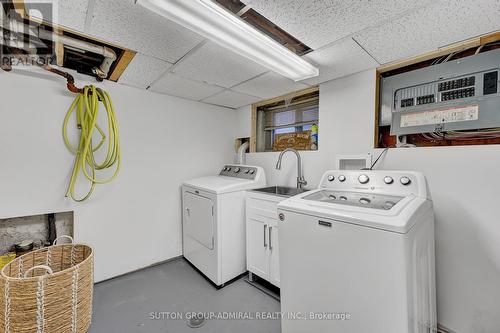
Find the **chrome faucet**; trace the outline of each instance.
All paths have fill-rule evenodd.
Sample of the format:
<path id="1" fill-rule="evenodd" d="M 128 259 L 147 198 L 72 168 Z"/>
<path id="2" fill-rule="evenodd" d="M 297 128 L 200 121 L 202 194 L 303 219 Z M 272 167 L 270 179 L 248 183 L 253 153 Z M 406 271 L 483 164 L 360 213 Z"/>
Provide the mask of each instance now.
<path id="1" fill-rule="evenodd" d="M 297 157 L 297 188 L 301 190 L 302 187 L 307 185 L 307 181 L 304 178 L 302 168 L 302 164 L 301 157 L 298 151 L 292 148 L 287 148 L 280 153 L 276 166 L 277 171 L 278 170 L 282 170 L 281 169 L 282 158 L 285 153 L 289 151 L 294 153 Z"/>

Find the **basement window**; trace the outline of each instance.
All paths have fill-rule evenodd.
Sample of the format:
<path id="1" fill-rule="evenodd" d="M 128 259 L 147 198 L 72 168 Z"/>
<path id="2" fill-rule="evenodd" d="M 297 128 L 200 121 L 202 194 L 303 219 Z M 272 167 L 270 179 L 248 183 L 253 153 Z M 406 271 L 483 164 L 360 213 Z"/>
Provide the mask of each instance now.
<path id="1" fill-rule="evenodd" d="M 253 124 L 254 134 L 251 143 L 251 150 L 258 152 L 281 151 L 287 148 L 293 148 L 299 150 L 318 150 L 319 112 L 319 89 L 316 87 L 310 89 L 289 95 L 258 103 L 253 106 Z"/>

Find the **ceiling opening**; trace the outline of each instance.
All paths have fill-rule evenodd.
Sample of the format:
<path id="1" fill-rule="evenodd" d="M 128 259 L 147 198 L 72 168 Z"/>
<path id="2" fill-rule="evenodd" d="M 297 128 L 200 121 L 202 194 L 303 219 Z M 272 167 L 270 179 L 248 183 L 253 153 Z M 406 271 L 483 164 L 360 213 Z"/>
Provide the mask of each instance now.
<path id="1" fill-rule="evenodd" d="M 276 25 L 253 9 L 250 8 L 239 0 L 217 0 L 215 1 L 233 13 L 240 16 L 243 20 L 252 26 L 273 39 L 296 54 L 300 56 L 304 55 L 312 51 L 312 49 Z"/>
<path id="2" fill-rule="evenodd" d="M 2 4 L 6 17 L 23 23 L 27 26 L 39 27 L 38 29 L 61 36 L 88 43 L 98 47 L 104 47 L 113 51 L 116 55 L 116 59 L 112 64 L 105 78 L 112 81 L 117 81 L 134 56 L 136 52 L 93 38 L 92 38 L 49 22 L 41 21 L 36 18 L 29 17 L 23 3 L 5 0 Z M 59 42 L 52 34 L 43 34 L 43 36 L 50 36 L 51 41 L 47 43 L 41 43 L 36 48 L 36 54 L 50 54 L 52 60 L 50 64 L 77 71 L 82 74 L 96 77 L 99 80 L 103 80 L 103 76 L 100 77 L 94 72 L 103 62 L 105 58 L 103 55 L 88 51 Z M 0 45 L 0 54 L 27 53 L 25 50 L 9 47 L 5 45 Z"/>

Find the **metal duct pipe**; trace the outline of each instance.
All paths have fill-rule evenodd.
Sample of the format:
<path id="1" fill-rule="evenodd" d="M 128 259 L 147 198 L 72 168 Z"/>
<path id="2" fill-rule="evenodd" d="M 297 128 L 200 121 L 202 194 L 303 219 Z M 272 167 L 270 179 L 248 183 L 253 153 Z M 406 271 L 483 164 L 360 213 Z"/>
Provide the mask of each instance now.
<path id="1" fill-rule="evenodd" d="M 249 146 L 249 144 L 250 143 L 246 142 L 242 144 L 237 151 L 237 159 L 236 163 L 240 165 L 242 165 L 246 164 L 246 160 L 245 155 L 246 151 Z"/>
<path id="2" fill-rule="evenodd" d="M 24 34 L 27 30 L 29 34 L 43 40 L 49 40 L 53 41 L 55 39 L 62 44 L 82 50 L 90 52 L 104 56 L 104 60 L 99 68 L 94 68 L 94 73 L 99 77 L 103 79 L 107 78 L 110 69 L 113 63 L 117 58 L 116 52 L 110 48 L 105 46 L 101 46 L 88 42 L 62 35 L 58 35 L 52 32 L 40 28 L 40 26 L 36 27 L 30 26 L 18 21 L 10 19 L 7 23 L 10 31 L 19 34 Z M 5 40 L 2 32 L 0 29 L 0 44 L 5 43 L 11 47 L 21 48 L 22 45 L 18 42 L 14 40 Z"/>

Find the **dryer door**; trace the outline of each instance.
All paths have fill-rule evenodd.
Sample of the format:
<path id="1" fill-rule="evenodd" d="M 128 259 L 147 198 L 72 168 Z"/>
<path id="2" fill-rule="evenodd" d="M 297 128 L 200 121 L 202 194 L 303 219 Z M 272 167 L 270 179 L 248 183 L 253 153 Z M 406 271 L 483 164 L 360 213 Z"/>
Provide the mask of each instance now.
<path id="1" fill-rule="evenodd" d="M 192 238 L 211 250 L 214 248 L 214 216 L 213 207 L 214 205 L 211 199 L 189 192 L 184 192 L 184 203 L 185 231 L 186 235 Z"/>

